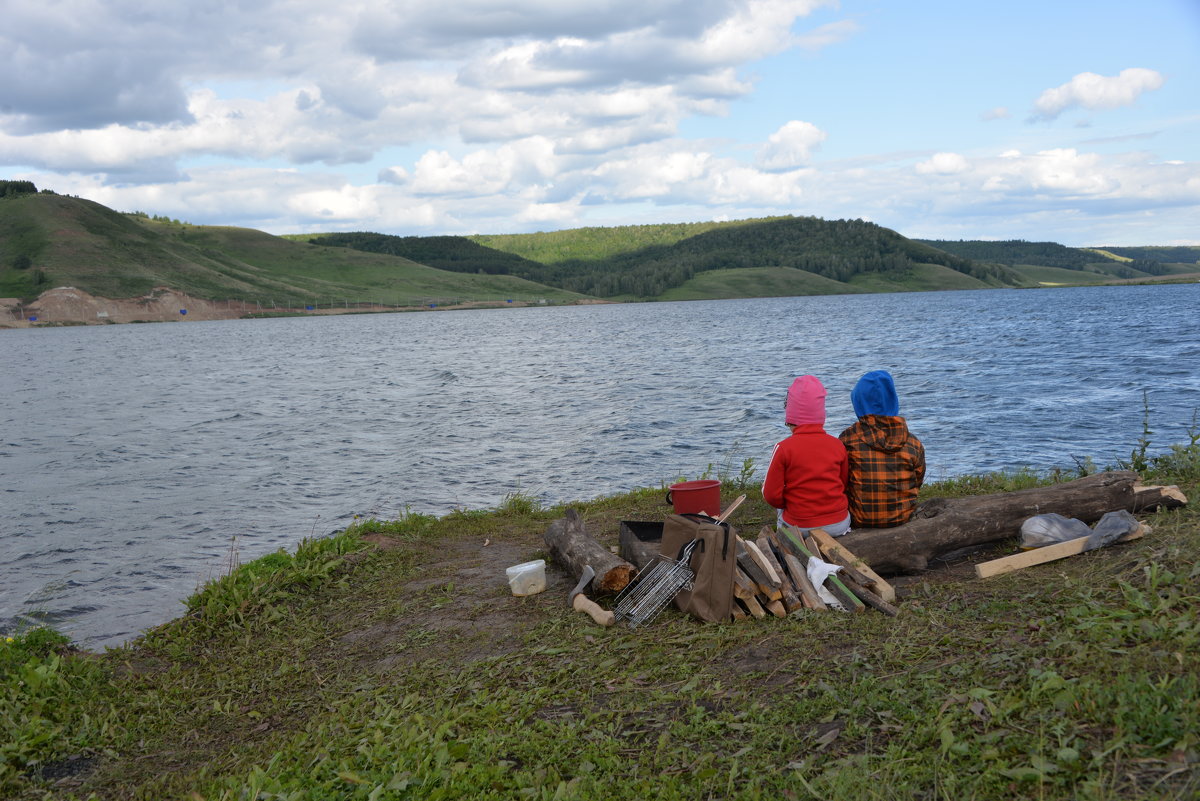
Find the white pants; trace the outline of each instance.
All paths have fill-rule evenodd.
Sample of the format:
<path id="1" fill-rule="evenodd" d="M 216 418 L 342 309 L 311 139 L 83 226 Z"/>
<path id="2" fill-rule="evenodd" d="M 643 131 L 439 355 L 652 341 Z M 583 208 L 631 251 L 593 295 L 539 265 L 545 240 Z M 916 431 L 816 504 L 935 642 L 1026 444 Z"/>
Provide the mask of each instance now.
<path id="1" fill-rule="evenodd" d="M 839 537 L 846 533 L 850 530 L 851 519 L 848 514 L 845 519 L 836 523 L 819 526 L 812 528 L 820 528 L 827 532 L 831 537 Z M 777 528 L 781 528 L 785 527 L 792 531 L 807 534 L 811 529 L 802 528 L 785 523 L 782 517 L 782 511 L 778 509 L 777 516 Z"/>

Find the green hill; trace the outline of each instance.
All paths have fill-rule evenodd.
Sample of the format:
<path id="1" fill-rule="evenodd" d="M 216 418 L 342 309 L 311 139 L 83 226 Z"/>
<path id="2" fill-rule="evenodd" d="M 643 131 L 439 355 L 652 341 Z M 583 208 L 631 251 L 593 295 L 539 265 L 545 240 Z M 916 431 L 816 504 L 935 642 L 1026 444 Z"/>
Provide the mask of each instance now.
<path id="1" fill-rule="evenodd" d="M 715 270 L 703 272 L 688 280 L 680 286 L 666 291 L 657 299 L 667 301 L 731 298 L 778 297 L 863 293 L 870 291 L 805 271 L 786 267 L 765 267 L 725 270 Z"/>
<path id="2" fill-rule="evenodd" d="M 139 213 L 119 213 L 93 202 L 43 191 L 26 181 L 0 181 L 0 296 L 31 298 L 52 287 L 70 285 L 95 295 L 113 298 L 138 297 L 161 285 L 202 299 L 270 302 L 286 306 L 363 302 L 400 306 L 431 302 L 519 300 L 568 301 L 590 296 L 622 301 L 753 297 L 1082 284 L 1167 275 L 1194 270 L 1200 247 L 1075 249 L 1049 242 L 913 240 L 871 222 L 788 216 L 737 221 L 583 228 L 535 234 L 405 237 L 366 232 L 273 236 L 253 229 L 193 225 Z"/>
<path id="3" fill-rule="evenodd" d="M 281 304 L 370 301 L 391 305 L 410 305 L 434 300 L 577 299 L 578 293 L 539 285 L 512 275 L 469 275 L 437 269 L 395 256 L 300 243 L 251 229 L 192 225 L 116 212 L 92 201 L 46 193 L 0 196 L 0 296 L 31 297 L 53 286 L 71 285 L 95 295 L 116 298 L 136 297 L 164 285 L 203 299 L 273 300 Z"/>
<path id="4" fill-rule="evenodd" d="M 1116 258 L 1138 261 L 1152 261 L 1161 264 L 1177 273 L 1200 271 L 1200 246 L 1156 246 L 1134 247 L 1109 246 L 1093 249 L 1097 252 L 1106 252 Z"/>
<path id="5" fill-rule="evenodd" d="M 973 240 L 918 240 L 928 245 L 965 258 L 1016 267 L 1021 265 L 1091 272 L 1124 279 L 1171 274 L 1174 270 L 1151 258 L 1146 258 L 1146 248 L 1126 249 L 1139 252 L 1138 256 L 1129 256 L 1119 253 L 1119 248 L 1097 249 L 1068 247 L 1054 242 L 1031 242 L 1023 240 L 989 241 Z M 1096 283 L 1090 279 L 1080 279 L 1073 283 Z"/>
<path id="6" fill-rule="evenodd" d="M 658 246 L 668 246 L 715 229 L 754 225 L 785 218 L 759 218 L 734 221 L 592 227 L 526 234 L 475 235 L 468 238 L 476 243 L 544 264 L 553 264 L 577 261 L 595 261 Z"/>
<path id="7" fill-rule="evenodd" d="M 602 241 L 609 243 L 627 242 L 623 248 L 614 243 L 601 253 L 570 245 L 569 232 L 558 232 L 551 237 L 561 252 L 584 253 L 588 256 L 545 263 L 543 270 L 525 275 L 541 282 L 601 297 L 657 298 L 683 286 L 703 272 L 784 267 L 809 273 L 843 284 L 844 292 L 857 275 L 885 275 L 885 283 L 906 289 L 933 288 L 913 279 L 916 265 L 936 264 L 988 286 L 1016 285 L 1020 280 L 1004 266 L 971 261 L 908 239 L 891 230 L 860 220 L 824 220 L 812 217 L 786 217 L 716 225 L 668 243 L 646 245 L 646 227 L 616 228 Z M 526 253 L 547 251 L 536 240 L 550 235 L 535 234 L 520 242 Z M 689 232 L 675 226 L 657 233 L 662 241 Z M 584 242 L 597 242 L 596 229 L 579 229 Z M 493 246 L 506 247 L 503 239 L 488 239 Z"/>

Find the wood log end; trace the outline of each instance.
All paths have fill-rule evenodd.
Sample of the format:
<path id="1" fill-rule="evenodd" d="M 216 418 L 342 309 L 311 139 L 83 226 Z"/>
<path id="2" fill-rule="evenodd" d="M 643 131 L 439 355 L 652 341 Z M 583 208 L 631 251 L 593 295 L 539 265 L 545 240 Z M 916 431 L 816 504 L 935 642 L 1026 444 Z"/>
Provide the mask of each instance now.
<path id="1" fill-rule="evenodd" d="M 631 565 L 626 563 L 617 566 L 607 571 L 603 576 L 597 575 L 593 580 L 593 587 L 597 593 L 617 593 L 624 589 L 632 580 L 636 574 L 636 569 Z"/>

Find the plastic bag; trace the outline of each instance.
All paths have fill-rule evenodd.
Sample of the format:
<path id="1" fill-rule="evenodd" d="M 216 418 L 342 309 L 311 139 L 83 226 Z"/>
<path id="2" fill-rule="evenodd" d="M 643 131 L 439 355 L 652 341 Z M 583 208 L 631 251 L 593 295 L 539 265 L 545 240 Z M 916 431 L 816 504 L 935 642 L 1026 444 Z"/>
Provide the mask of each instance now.
<path id="1" fill-rule="evenodd" d="M 1107 512 L 1096 524 L 1084 548 L 1087 551 L 1106 546 L 1137 529 L 1140 524 L 1131 513 L 1125 510 Z"/>
<path id="2" fill-rule="evenodd" d="M 1048 513 L 1034 516 L 1025 520 L 1021 527 L 1021 548 L 1031 549 L 1092 535 L 1092 530 L 1081 520 L 1066 517 L 1056 513 Z"/>

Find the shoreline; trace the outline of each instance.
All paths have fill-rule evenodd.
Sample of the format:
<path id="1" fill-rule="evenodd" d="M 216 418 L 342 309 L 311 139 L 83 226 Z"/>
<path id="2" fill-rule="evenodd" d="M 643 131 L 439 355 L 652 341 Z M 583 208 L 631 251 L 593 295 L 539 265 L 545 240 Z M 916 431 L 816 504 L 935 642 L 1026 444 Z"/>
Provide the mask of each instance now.
<path id="1" fill-rule="evenodd" d="M 33 302 L 23 305 L 18 298 L 0 298 L 0 329 L 41 328 L 163 322 L 176 322 L 385 313 L 431 312 L 476 309 L 522 308 L 555 305 L 588 305 L 607 304 L 613 301 L 582 299 L 563 304 L 520 300 L 491 300 L 399 306 L 359 303 L 328 307 L 264 307 L 260 304 L 240 301 L 213 301 L 194 297 L 167 287 L 156 287 L 145 295 L 124 300 L 96 296 L 74 287 L 57 287 L 43 293 Z"/>
<path id="2" fill-rule="evenodd" d="M 239 566 L 190 597 L 187 613 L 103 654 L 77 652 L 50 631 L 28 632 L 1 644 L 0 665 L 39 671 L 40 682 L 19 684 L 18 716 L 0 722 L 12 745 L 9 765 L 0 764 L 0 790 L 21 798 L 365 798 L 542 798 L 655 797 L 790 798 L 806 791 L 832 801 L 861 801 L 884 781 L 897 797 L 1038 797 L 1068 801 L 1090 787 L 1137 801 L 1188 795 L 1200 782 L 1195 740 L 1200 682 L 1193 638 L 1200 616 L 1187 576 L 1200 551 L 1200 509 L 1189 507 L 1146 515 L 1152 535 L 1028 571 L 989 579 L 975 579 L 969 558 L 897 583 L 899 616 L 814 612 L 721 625 L 699 623 L 672 609 L 644 628 L 601 628 L 563 602 L 574 581 L 547 555 L 543 533 L 565 507 L 545 508 L 514 498 L 494 509 L 357 521 L 346 530 Z M 588 531 L 604 545 L 614 539 L 617 521 L 661 514 L 661 492 L 653 487 L 579 504 Z M 504 567 L 541 557 L 548 559 L 546 591 L 515 597 L 505 582 Z M 1193 446 L 1179 474 L 1144 472 L 1143 477 L 1195 493 L 1199 455 Z M 754 496 L 730 520 L 747 536 L 774 515 Z M 938 493 L 969 495 L 1017 489 L 993 474 L 989 482 L 930 487 Z M 722 487 L 725 502 L 745 489 L 728 480 Z"/>
<path id="3" fill-rule="evenodd" d="M 604 305 L 632 302 L 672 302 L 668 301 L 617 301 L 595 298 L 578 299 L 567 302 L 512 300 L 490 300 L 391 306 L 362 302 L 351 305 L 304 308 L 275 306 L 267 308 L 258 303 L 227 300 L 223 302 L 203 299 L 160 285 L 144 295 L 134 298 L 116 299 L 97 296 L 73 287 L 58 287 L 45 291 L 33 302 L 24 305 L 19 298 L 0 298 L 0 330 L 162 322 L 175 322 L 388 313 L 398 313 L 561 306 Z M 1200 283 L 1200 272 L 1155 278 L 1115 279 L 1101 283 L 1065 284 L 1042 282 L 1037 286 L 1003 288 L 1011 289 L 1048 289 L 1131 286 L 1151 286 Z M 705 298 L 700 300 L 740 299 L 736 298 Z"/>

